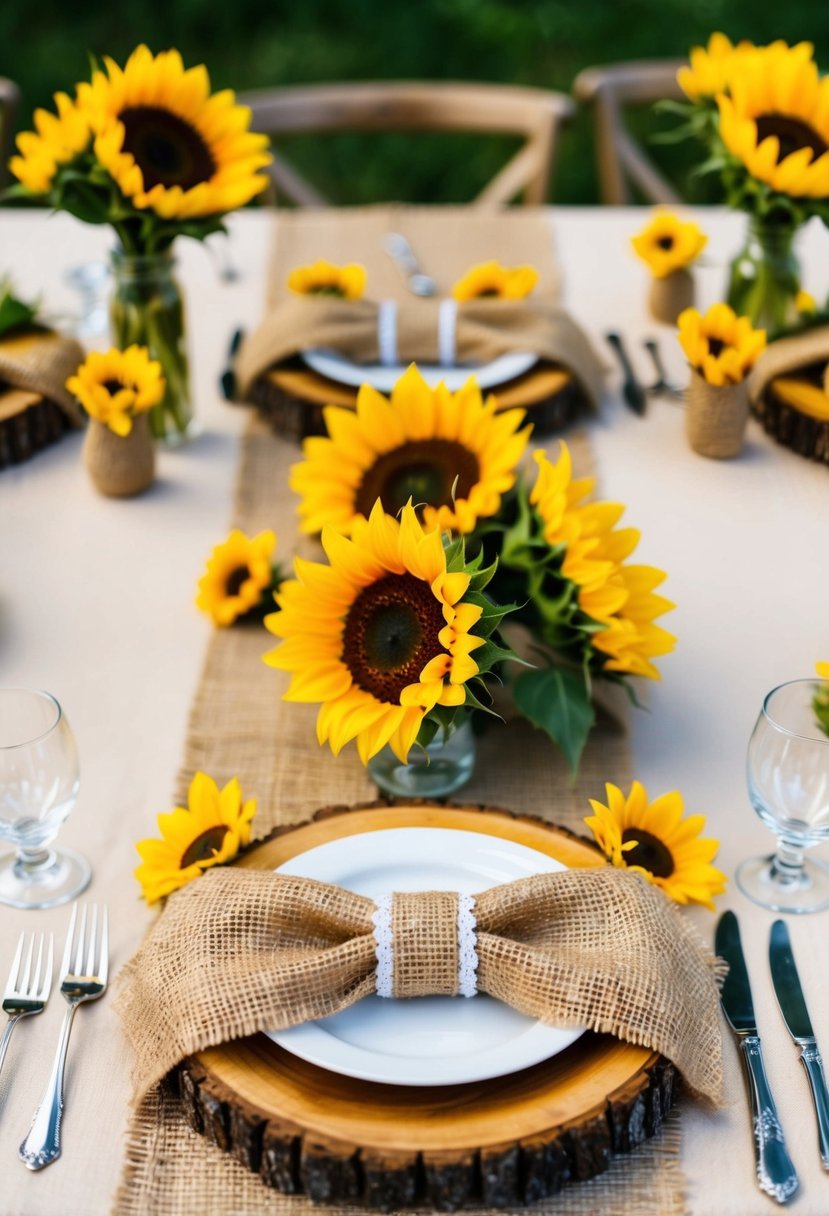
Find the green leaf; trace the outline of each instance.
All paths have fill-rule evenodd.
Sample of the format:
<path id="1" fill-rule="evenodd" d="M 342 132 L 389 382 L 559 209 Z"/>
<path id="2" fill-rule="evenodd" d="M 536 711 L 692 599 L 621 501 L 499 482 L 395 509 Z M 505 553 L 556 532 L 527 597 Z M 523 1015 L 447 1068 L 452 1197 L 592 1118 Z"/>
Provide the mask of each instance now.
<path id="1" fill-rule="evenodd" d="M 14 330 L 32 325 L 38 312 L 38 307 L 37 303 L 29 305 L 13 295 L 8 281 L 0 281 L 0 335 L 7 334 Z"/>
<path id="2" fill-rule="evenodd" d="M 513 698 L 518 708 L 529 721 L 542 730 L 559 746 L 575 775 L 583 749 L 595 720 L 595 713 L 581 672 L 557 668 L 531 670 L 522 674 L 512 685 Z"/>

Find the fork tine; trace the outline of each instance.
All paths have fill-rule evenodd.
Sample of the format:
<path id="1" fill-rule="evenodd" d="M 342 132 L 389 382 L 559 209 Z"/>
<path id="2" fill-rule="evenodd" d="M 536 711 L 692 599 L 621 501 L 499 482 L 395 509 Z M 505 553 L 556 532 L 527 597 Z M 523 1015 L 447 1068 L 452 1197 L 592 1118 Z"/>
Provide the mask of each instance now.
<path id="1" fill-rule="evenodd" d="M 25 967 L 23 976 L 18 985 L 18 990 L 20 994 L 25 996 L 29 990 L 29 986 L 35 939 L 35 934 L 32 933 L 29 940 L 29 946 L 26 955 Z"/>
<path id="2" fill-rule="evenodd" d="M 45 1002 L 47 1001 L 50 994 L 53 978 L 54 933 L 49 933 L 49 944 L 46 963 L 46 967 L 36 999 Z"/>
<path id="3" fill-rule="evenodd" d="M 100 958 L 97 973 L 98 978 L 102 984 L 106 985 L 108 974 L 108 908 L 105 903 L 102 910 L 102 925 L 100 947 Z"/>
<path id="4" fill-rule="evenodd" d="M 12 996 L 15 992 L 23 949 L 25 937 L 25 932 L 21 931 L 15 955 L 9 974 L 6 990 L 6 996 Z"/>
<path id="5" fill-rule="evenodd" d="M 45 939 L 45 934 L 41 933 L 39 939 L 37 956 L 35 969 L 31 979 L 31 984 L 27 984 L 25 990 L 26 995 L 31 999 L 36 999 L 39 985 Z"/>
<path id="6" fill-rule="evenodd" d="M 98 905 L 94 904 L 92 907 L 91 923 L 87 947 L 87 957 L 85 970 L 85 974 L 90 975 L 95 974 L 95 955 L 97 931 L 98 911 Z"/>
<path id="7" fill-rule="evenodd" d="M 61 980 L 70 973 L 71 961 L 71 954 L 77 915 L 77 904 L 74 904 L 72 909 L 61 965 Z"/>
<path id="8" fill-rule="evenodd" d="M 81 912 L 73 974 L 80 976 L 83 974 L 83 954 L 86 931 L 87 911 L 87 905 L 84 905 Z"/>

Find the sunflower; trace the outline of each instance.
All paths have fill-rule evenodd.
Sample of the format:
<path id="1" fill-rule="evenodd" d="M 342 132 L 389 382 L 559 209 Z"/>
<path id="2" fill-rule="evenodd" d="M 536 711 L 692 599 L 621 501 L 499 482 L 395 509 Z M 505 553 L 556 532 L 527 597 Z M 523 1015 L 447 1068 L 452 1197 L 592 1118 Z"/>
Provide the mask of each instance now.
<path id="1" fill-rule="evenodd" d="M 765 330 L 754 330 L 748 317 L 738 317 L 730 307 L 723 303 L 715 303 L 704 316 L 694 309 L 685 309 L 678 318 L 679 341 L 691 367 L 700 373 L 709 384 L 719 386 L 738 383 L 744 379 L 767 344 Z"/>
<path id="2" fill-rule="evenodd" d="M 680 904 L 698 903 L 714 910 L 713 898 L 725 890 L 726 876 L 711 864 L 719 846 L 718 841 L 699 836 L 705 825 L 705 816 L 693 815 L 683 819 L 683 799 L 678 791 L 667 793 L 649 803 L 646 789 L 635 780 L 627 797 L 614 784 L 606 783 L 607 805 L 590 799 L 594 815 L 585 819 L 601 849 L 615 867 L 632 869 L 663 890 L 668 897 Z"/>
<path id="3" fill-rule="evenodd" d="M 410 502 L 402 510 L 400 520 L 385 514 L 378 500 L 367 519 L 355 520 L 351 540 L 329 526 L 323 529 L 322 540 L 330 565 L 295 559 L 296 579 L 283 584 L 276 598 L 280 610 L 265 619 L 266 628 L 284 641 L 263 658 L 269 665 L 292 674 L 285 700 L 322 703 L 316 724 L 319 744 L 328 742 L 335 755 L 354 738 L 363 764 L 389 743 L 404 764 L 426 715 L 437 706 L 457 707 L 466 703 L 465 683 L 480 670 L 470 654 L 486 641 L 470 632 L 482 615 L 482 607 L 463 600 L 469 589 L 469 574 L 449 571 L 439 530 L 424 531 Z"/>
<path id="4" fill-rule="evenodd" d="M 264 531 L 252 538 L 235 528 L 224 542 L 214 547 L 198 586 L 197 607 L 211 617 L 217 626 L 226 627 L 258 606 L 262 601 L 264 593 L 273 585 L 274 574 L 272 559 L 277 542 L 274 531 Z"/>
<path id="5" fill-rule="evenodd" d="M 287 285 L 290 290 L 298 294 L 330 296 L 353 300 L 361 298 L 365 292 L 367 277 L 366 269 L 360 264 L 351 263 L 341 266 L 319 259 L 313 263 L 293 269 L 288 276 Z"/>
<path id="6" fill-rule="evenodd" d="M 793 197 L 825 198 L 829 193 L 829 79 L 820 77 L 817 66 L 811 58 L 812 47 L 805 43 L 792 48 L 775 44 L 744 58 L 729 77 L 728 92 L 717 95 L 720 118 L 720 134 L 727 149 L 740 161 L 754 178 L 769 185 L 774 190 Z"/>
<path id="7" fill-rule="evenodd" d="M 203 772 L 197 772 L 188 789 L 188 808 L 175 808 L 172 812 L 156 817 L 162 838 L 146 838 L 135 845 L 143 863 L 134 872 L 148 904 L 152 904 L 201 875 L 205 869 L 229 862 L 250 839 L 251 823 L 256 811 L 256 799 L 243 800 L 239 782 L 235 777 L 220 792 L 215 781 Z"/>
<path id="8" fill-rule="evenodd" d="M 427 527 L 469 533 L 480 518 L 492 516 L 499 510 L 502 495 L 514 485 L 516 467 L 527 444 L 531 428 L 518 429 L 526 416 L 523 410 L 498 411 L 494 396 L 484 401 L 473 377 L 454 395 L 442 384 L 431 390 L 413 363 L 395 385 L 389 400 L 368 385 L 361 386 L 355 410 L 328 406 L 324 412 L 328 436 L 305 439 L 303 452 L 306 459 L 291 470 L 290 485 L 302 498 L 299 508 L 303 531 L 314 533 L 329 524 L 348 534 L 358 519 L 366 519 L 378 498 L 387 514 L 395 515 L 411 498 Z"/>
<path id="9" fill-rule="evenodd" d="M 655 214 L 643 230 L 630 240 L 634 250 L 647 265 L 655 278 L 662 278 L 691 264 L 705 248 L 708 239 L 696 223 L 681 220 L 674 214 L 662 211 Z"/>
<path id="10" fill-rule="evenodd" d="M 539 273 L 529 265 L 508 268 L 493 260 L 470 268 L 460 280 L 453 285 L 452 292 L 454 299 L 462 302 L 484 298 L 494 298 L 508 300 L 521 300 L 530 295 L 539 281 Z"/>
<path id="11" fill-rule="evenodd" d="M 76 396 L 89 415 L 104 424 L 116 434 L 123 437 L 131 433 L 134 415 L 152 409 L 164 397 L 165 383 L 160 363 L 150 359 L 148 349 L 134 345 L 123 351 L 113 348 L 105 353 L 92 351 L 75 374 L 66 381 L 66 388 Z"/>
<path id="12" fill-rule="evenodd" d="M 541 518 L 544 538 L 552 548 L 563 547 L 561 575 L 577 587 L 578 607 L 601 628 L 590 632 L 590 646 L 599 653 L 602 671 L 644 676 L 658 681 L 660 673 L 650 660 L 673 650 L 676 638 L 654 622 L 657 618 L 674 607 L 673 603 L 655 592 L 667 575 L 656 567 L 624 564 L 639 542 L 640 533 L 634 528 L 615 528 L 625 509 L 620 504 L 586 501 L 594 487 L 593 479 L 572 480 L 570 453 L 564 442 L 557 462 L 553 464 L 542 450 L 534 454 L 540 470 L 529 498 Z"/>
<path id="13" fill-rule="evenodd" d="M 55 95 L 57 114 L 41 109 L 36 110 L 34 116 L 35 131 L 20 132 L 16 141 L 20 155 L 14 156 L 9 160 L 9 168 L 25 187 L 36 194 L 45 194 L 50 190 L 59 167 L 70 162 L 88 147 L 91 135 L 88 116 L 82 108 L 65 93 L 60 92 Z"/>
<path id="14" fill-rule="evenodd" d="M 176 49 L 154 56 L 144 44 L 132 53 L 123 70 L 110 57 L 105 59 L 106 70 L 95 70 L 91 83 L 78 86 L 79 103 L 87 110 L 95 136 L 95 155 L 133 205 L 140 210 L 149 209 L 165 219 L 186 219 L 224 213 L 246 204 L 266 186 L 267 178 L 257 171 L 270 162 L 266 136 L 249 132 L 250 110 L 236 105 L 234 93 L 228 89 L 211 95 L 208 73 L 203 65 L 186 70 Z"/>
<path id="15" fill-rule="evenodd" d="M 710 99 L 724 91 L 728 86 L 731 74 L 746 56 L 757 49 L 752 43 L 744 41 L 734 46 L 726 35 L 716 31 L 710 37 L 707 48 L 695 47 L 690 54 L 690 66 L 683 66 L 677 73 L 677 81 L 690 100 Z"/>

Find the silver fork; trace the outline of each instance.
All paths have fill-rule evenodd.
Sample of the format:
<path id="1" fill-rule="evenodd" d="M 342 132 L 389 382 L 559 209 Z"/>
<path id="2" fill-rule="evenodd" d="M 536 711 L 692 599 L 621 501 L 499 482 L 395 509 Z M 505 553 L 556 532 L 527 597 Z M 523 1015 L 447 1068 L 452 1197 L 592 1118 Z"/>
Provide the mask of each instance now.
<path id="1" fill-rule="evenodd" d="M 32 933 L 29 940 L 28 950 L 25 950 L 25 932 L 21 932 L 2 1003 L 2 1009 L 9 1016 L 0 1041 L 0 1067 L 1 1071 L 13 1029 L 21 1018 L 41 1013 L 45 1007 L 51 990 L 53 967 L 53 934 L 49 935 L 48 951 L 44 970 L 44 959 L 45 933 L 40 935 L 35 966 L 32 971 L 36 935 Z"/>
<path id="2" fill-rule="evenodd" d="M 98 907 L 92 904 L 91 925 L 87 935 L 87 906 L 82 910 L 73 960 L 73 946 L 77 916 L 77 904 L 72 911 L 61 967 L 61 993 L 69 1006 L 65 1014 L 56 1055 L 48 1082 L 28 1135 L 19 1148 L 19 1157 L 29 1169 L 36 1170 L 43 1168 L 59 1157 L 61 1152 L 61 1123 L 64 1101 L 64 1073 L 68 1044 L 75 1011 L 79 1004 L 99 998 L 106 991 L 108 966 L 108 931 L 107 908 L 103 908 L 100 942 L 98 943 Z"/>

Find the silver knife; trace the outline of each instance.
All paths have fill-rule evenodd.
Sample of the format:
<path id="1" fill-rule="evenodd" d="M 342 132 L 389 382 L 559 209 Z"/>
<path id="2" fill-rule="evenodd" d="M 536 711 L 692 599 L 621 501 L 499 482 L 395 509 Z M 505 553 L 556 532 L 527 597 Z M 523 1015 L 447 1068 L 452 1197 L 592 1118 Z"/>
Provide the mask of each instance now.
<path id="1" fill-rule="evenodd" d="M 725 1015 L 738 1040 L 747 1077 L 753 1125 L 757 1181 L 760 1188 L 780 1204 L 786 1203 L 798 1189 L 797 1174 L 788 1152 L 764 1067 L 748 975 L 742 949 L 737 919 L 733 912 L 727 911 L 721 916 L 716 928 L 715 943 L 716 953 L 728 963 L 729 970 L 720 994 Z"/>
<path id="2" fill-rule="evenodd" d="M 800 1059 L 808 1077 L 817 1116 L 819 1150 L 823 1168 L 829 1170 L 829 1098 L 822 1060 L 816 1041 L 793 956 L 787 925 L 781 920 L 776 920 L 771 929 L 769 951 L 770 967 L 776 995 L 782 1015 L 790 1034 L 800 1049 Z"/>

